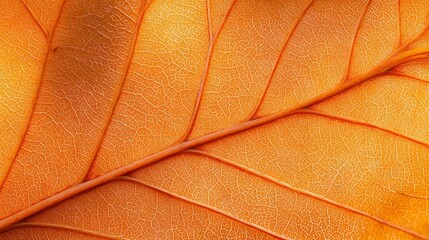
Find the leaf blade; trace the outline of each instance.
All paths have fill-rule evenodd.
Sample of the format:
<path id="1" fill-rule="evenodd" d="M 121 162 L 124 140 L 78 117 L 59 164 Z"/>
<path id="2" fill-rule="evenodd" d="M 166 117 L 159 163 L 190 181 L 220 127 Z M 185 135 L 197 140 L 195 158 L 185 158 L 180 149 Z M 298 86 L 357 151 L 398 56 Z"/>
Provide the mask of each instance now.
<path id="1" fill-rule="evenodd" d="M 134 36 L 135 50 L 130 37 L 127 38 L 128 44 L 120 50 L 123 57 L 115 60 L 111 52 L 99 52 L 93 62 L 111 61 L 124 67 L 122 78 L 116 73 L 103 80 L 110 89 L 101 90 L 103 96 L 112 100 L 103 103 L 96 118 L 89 118 L 90 126 L 84 114 L 95 110 L 85 105 L 65 106 L 65 117 L 72 109 L 77 118 L 70 118 L 76 126 L 89 126 L 89 137 L 81 137 L 72 125 L 61 127 L 67 131 L 63 135 L 78 136 L 78 141 L 88 143 L 85 150 L 66 140 L 56 145 L 39 137 L 47 134 L 52 138 L 49 127 L 52 122 L 63 124 L 69 122 L 54 110 L 47 110 L 53 118 L 46 125 L 31 121 L 29 135 L 25 139 L 22 152 L 33 146 L 36 154 L 44 154 L 37 168 L 26 172 L 23 183 L 17 182 L 23 163 L 34 166 L 35 161 L 22 160 L 21 152 L 14 170 L 15 176 L 7 179 L 6 191 L 0 193 L 8 196 L 2 199 L 9 199 L 18 192 L 19 202 L 5 211 L 16 212 L 0 221 L 1 228 L 49 207 L 40 217 L 55 223 L 58 217 L 49 214 L 53 205 L 69 198 L 76 199 L 116 184 L 120 176 L 142 168 L 139 172 L 151 168 L 169 172 L 169 165 L 162 159 L 195 147 L 235 157 L 228 161 L 240 161 L 235 153 L 249 154 L 243 141 L 253 148 L 246 164 L 240 169 L 245 172 L 262 174 L 261 178 L 283 181 L 293 192 L 314 192 L 339 201 L 330 205 L 348 210 L 344 213 L 330 208 L 333 215 L 347 223 L 344 229 L 321 214 L 317 219 L 326 219 L 315 225 L 311 216 L 295 213 L 304 218 L 305 224 L 297 230 L 298 222 L 291 224 L 292 230 L 276 229 L 278 223 L 260 217 L 270 212 L 269 208 L 259 211 L 252 204 L 240 206 L 238 201 L 223 216 L 230 216 L 280 238 L 304 236 L 310 228 L 312 236 L 344 236 L 344 234 L 354 234 L 349 236 L 370 236 L 354 227 L 353 221 L 374 230 L 374 237 L 386 236 L 426 238 L 424 202 L 427 200 L 424 156 L 426 156 L 426 61 L 429 54 L 424 17 L 427 10 L 417 11 L 416 18 L 411 20 L 397 14 L 407 15 L 409 9 L 424 4 L 423 1 L 413 5 L 407 2 L 398 1 L 397 5 L 383 1 L 339 2 L 338 4 L 317 1 L 306 5 L 301 2 L 302 12 L 293 10 L 290 19 L 276 18 L 276 7 L 270 3 L 199 1 L 194 7 L 188 3 L 157 1 L 147 9 L 151 12 L 138 30 L 120 29 L 127 36 Z M 294 166 L 280 173 L 276 172 L 283 167 L 266 172 L 255 157 L 276 152 L 279 154 L 295 146 L 292 156 L 300 156 L 292 162 L 298 164 L 323 162 L 322 169 L 302 170 L 301 175 L 285 179 Z M 109 29 L 117 29 L 119 22 L 104 22 L 110 15 L 85 21 L 85 13 L 101 13 L 91 2 L 76 16 L 65 14 L 65 19 L 76 17 L 78 33 L 84 33 L 84 28 L 105 23 L 106 31 L 94 31 L 101 37 L 94 41 L 104 47 L 118 38 Z M 234 72 L 230 65 L 239 66 L 259 54 L 262 64 L 255 64 L 256 68 L 240 72 L 238 91 L 219 91 L 225 95 L 213 94 L 213 87 L 230 88 L 228 80 L 212 81 L 211 75 L 222 78 L 222 74 Z M 57 180 L 52 186 L 47 176 L 42 180 L 33 177 L 44 172 L 43 163 L 64 164 L 69 179 L 53 178 Z M 242 90 L 249 87 L 242 81 L 247 74 L 256 79 L 269 81 L 248 92 Z M 43 183 L 30 193 L 31 200 L 20 201 L 26 197 L 17 191 L 16 186 Z M 300 211 L 316 212 L 327 207 L 307 199 L 295 203 L 307 203 Z M 75 90 L 67 84 L 53 99 L 66 99 L 82 89 Z M 243 44 L 238 41 L 233 48 L 231 39 L 252 38 L 249 46 L 255 46 L 256 51 L 242 51 Z M 93 163 L 87 179 L 82 183 L 75 175 L 85 175 L 86 171 L 68 167 Z M 234 52 L 247 56 L 228 65 L 216 60 L 218 55 L 227 60 Z M 87 74 L 89 80 L 104 76 L 93 67 L 84 72 L 71 70 L 79 78 L 79 74 Z M 376 41 L 375 45 L 384 48 L 373 52 L 361 47 L 380 38 L 387 41 L 388 45 Z M 344 156 L 357 160 L 358 177 L 349 176 L 350 161 L 344 159 Z M 245 184 L 251 179 L 238 185 L 227 183 L 224 188 L 240 189 L 246 193 L 255 191 Z M 69 64 L 60 63 L 67 60 L 54 45 L 52 56 L 57 55 L 57 70 Z M 33 25 L 42 29 L 46 23 L 42 15 L 32 14 Z M 64 83 L 62 78 L 69 76 L 58 73 L 42 85 L 42 90 L 51 84 L 52 79 Z M 56 160 L 52 156 L 76 151 L 84 157 L 68 157 Z M 79 208 L 74 199 L 58 205 L 59 209 Z M 340 20 L 331 19 L 339 10 L 345 8 L 352 16 L 340 16 Z M 115 9 L 130 8 L 129 2 L 110 2 Z M 363 182 L 376 182 L 375 186 L 367 187 L 370 197 L 362 194 Z M 57 46 L 63 38 L 63 43 L 77 43 L 58 34 L 54 39 Z M 279 204 L 272 207 L 281 209 L 280 213 L 291 214 L 295 211 Z M 79 100 L 91 106 L 99 101 L 86 96 Z M 288 87 L 288 96 L 278 92 L 285 83 L 296 82 Z M 178 176 L 189 178 L 188 183 L 199 177 L 185 171 Z M 174 197 L 176 190 L 150 186 Z M 319 46 L 294 55 L 293 51 L 304 46 Z M 110 204 L 93 195 L 96 207 Z M 381 171 L 379 183 L 366 173 Z M 294 71 L 294 66 L 304 67 L 313 64 L 310 71 Z M 313 91 L 299 84 L 314 84 L 322 87 Z M 240 18 L 256 9 L 272 9 L 258 12 L 257 15 Z M 331 58 L 328 50 L 337 48 L 338 59 Z M 266 38 L 277 40 L 259 47 L 260 40 Z M 256 77 L 257 68 L 265 68 L 265 77 Z M 304 60 L 286 68 L 294 56 Z M 54 166 L 46 175 L 58 174 L 62 169 Z M 378 14 L 378 5 L 388 6 L 389 11 Z M 338 70 L 344 67 L 347 76 L 350 71 L 352 79 L 346 79 Z M 277 155 L 271 154 L 271 162 L 283 164 Z M 69 56 L 86 56 L 78 51 L 91 49 L 69 49 L 79 54 L 69 54 Z M 268 103 L 277 109 L 264 116 Z M 311 153 L 325 148 L 321 159 Z M 123 16 L 131 22 L 134 20 L 119 10 L 115 16 Z M 379 31 L 368 37 L 370 27 L 378 27 Z M 34 126 L 38 124 L 46 128 L 35 134 Z M 361 57 L 369 53 L 369 62 L 361 63 Z M 298 131 L 304 139 L 289 139 Z M 53 93 L 50 90 L 42 92 L 42 100 Z M 292 103 L 284 104 L 284 98 L 299 99 Z M 241 176 L 242 173 L 230 174 L 235 171 L 230 169 L 221 172 L 229 172 L 230 176 Z M 215 103 L 220 99 L 237 99 L 237 101 Z M 361 103 L 359 106 L 349 104 L 349 98 Z M 284 189 L 266 198 L 277 198 Z M 278 77 L 285 72 L 291 75 L 287 79 Z M 205 176 L 207 181 L 218 178 L 215 175 Z M 361 13 L 349 4 L 359 4 Z M 172 14 L 162 15 L 163 10 L 170 9 Z M 213 204 L 223 212 L 225 206 Z M 253 194 L 245 194 L 242 203 Z M 361 213 L 362 219 L 349 213 Z M 373 106 L 367 102 L 383 101 Z M 370 198 L 381 191 L 380 198 Z M 385 20 L 370 24 L 379 17 Z M 133 202 L 133 199 L 123 199 L 120 202 Z M 144 120 L 150 116 L 155 124 Z M 255 94 L 254 89 L 268 94 Z M 234 196 L 233 191 L 221 196 Z M 375 210 L 371 207 L 380 206 L 383 210 Z M 39 108 L 47 102 L 38 101 Z M 203 165 L 214 164 L 207 159 Z M 365 198 L 355 199 L 353 193 Z M 88 63 L 92 55 L 83 58 Z M 347 197 L 344 192 L 354 189 Z M 214 44 L 219 34 L 219 45 Z M 324 75 L 335 75 L 331 80 Z M 213 168 L 220 171 L 222 164 Z M 191 198 L 190 192 L 181 192 Z M 67 158 L 77 162 L 67 163 Z M 114 205 L 113 211 L 122 207 Z M 245 99 L 252 97 L 252 104 Z M 287 135 L 280 135 L 273 128 Z M 311 30 L 322 34 L 310 34 Z M 279 141 L 290 145 L 278 145 Z M 375 169 L 369 162 L 380 167 Z M 345 39 L 352 44 L 340 42 Z M 98 157 L 93 161 L 93 152 Z M 393 49 L 391 43 L 398 42 Z M 382 142 L 393 147 L 382 146 Z M 301 176 L 303 183 L 297 183 Z M 403 233 L 397 233 L 388 226 Z"/>

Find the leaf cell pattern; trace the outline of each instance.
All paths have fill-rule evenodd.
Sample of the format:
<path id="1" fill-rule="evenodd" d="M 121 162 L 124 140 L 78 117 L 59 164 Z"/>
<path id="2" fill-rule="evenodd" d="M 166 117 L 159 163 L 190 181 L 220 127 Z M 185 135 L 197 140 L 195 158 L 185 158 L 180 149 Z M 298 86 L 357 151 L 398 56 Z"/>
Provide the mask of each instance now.
<path id="1" fill-rule="evenodd" d="M 361 0 L 357 1 L 323 0 L 270 1 L 246 0 L 34 0 L 0 0 L 0 223 L 0 239 L 46 239 L 50 237 L 72 239 L 209 238 L 266 239 L 338 239 L 361 238 L 384 239 L 429 239 L 429 60 L 429 0 Z"/>

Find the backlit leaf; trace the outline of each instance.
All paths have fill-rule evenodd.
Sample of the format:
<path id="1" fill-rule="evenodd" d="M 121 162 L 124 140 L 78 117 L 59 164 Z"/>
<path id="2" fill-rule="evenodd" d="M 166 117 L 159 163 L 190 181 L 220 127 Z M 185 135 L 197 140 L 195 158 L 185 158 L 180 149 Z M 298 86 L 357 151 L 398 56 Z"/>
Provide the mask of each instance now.
<path id="1" fill-rule="evenodd" d="M 362 0 L 356 1 L 298 0 L 294 1 L 238 0 L 0 0 L 0 239 L 218 239 L 399 239 L 429 238 L 429 0 Z"/>

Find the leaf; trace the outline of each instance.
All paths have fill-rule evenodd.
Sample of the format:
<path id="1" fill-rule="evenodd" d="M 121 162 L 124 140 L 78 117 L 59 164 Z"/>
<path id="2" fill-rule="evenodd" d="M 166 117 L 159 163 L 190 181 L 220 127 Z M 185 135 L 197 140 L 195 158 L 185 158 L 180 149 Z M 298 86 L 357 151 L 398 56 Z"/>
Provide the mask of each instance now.
<path id="1" fill-rule="evenodd" d="M 309 238 L 429 239 L 429 160 L 429 67 L 428 0 L 309 1 L 201 0 L 197 1 L 85 0 L 1 0 L 0 5 L 0 160 L 0 239 L 74 239 L 209 238 L 268 239 Z"/>

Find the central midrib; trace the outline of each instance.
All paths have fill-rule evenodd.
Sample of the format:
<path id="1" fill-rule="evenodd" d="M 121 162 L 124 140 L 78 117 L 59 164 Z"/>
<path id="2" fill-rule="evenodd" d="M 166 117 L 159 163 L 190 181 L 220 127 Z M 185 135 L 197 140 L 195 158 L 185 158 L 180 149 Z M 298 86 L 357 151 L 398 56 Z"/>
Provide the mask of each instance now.
<path id="1" fill-rule="evenodd" d="M 204 136 L 187 141 L 179 143 L 153 154 L 129 164 L 125 165 L 105 174 L 85 182 L 72 186 L 38 202 L 24 209 L 18 211 L 8 216 L 0 221 L 0 231 L 4 231 L 8 226 L 22 219 L 82 192 L 108 182 L 115 178 L 123 175 L 146 165 L 157 161 L 161 159 L 202 144 L 206 143 L 256 127 L 279 119 L 294 113 L 295 112 L 325 100 L 360 84 L 391 69 L 396 66 L 407 61 L 420 58 L 429 54 L 429 48 L 416 49 L 405 51 L 401 48 L 384 61 L 367 73 L 357 77 L 328 91 L 293 107 L 276 113 L 242 123 L 223 129 L 211 133 Z"/>

